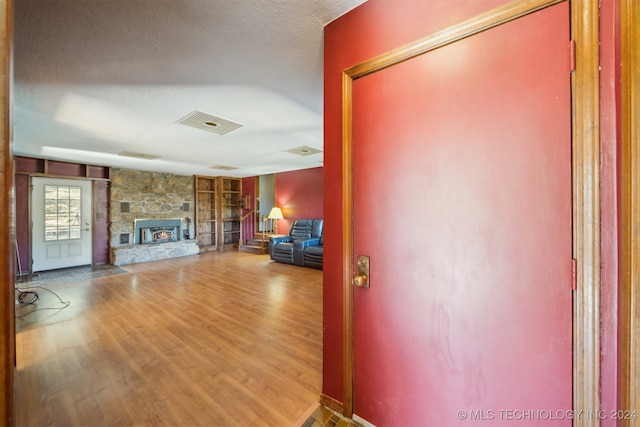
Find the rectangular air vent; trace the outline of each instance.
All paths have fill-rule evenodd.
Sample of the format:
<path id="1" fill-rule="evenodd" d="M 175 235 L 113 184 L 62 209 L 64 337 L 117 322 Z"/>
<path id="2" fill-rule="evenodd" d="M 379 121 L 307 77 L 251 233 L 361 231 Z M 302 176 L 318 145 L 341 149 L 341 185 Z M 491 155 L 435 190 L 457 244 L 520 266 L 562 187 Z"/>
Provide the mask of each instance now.
<path id="1" fill-rule="evenodd" d="M 196 110 L 176 122 L 177 123 L 214 133 L 219 135 L 223 135 L 244 126 L 243 125 L 232 121 L 215 116 Z"/>

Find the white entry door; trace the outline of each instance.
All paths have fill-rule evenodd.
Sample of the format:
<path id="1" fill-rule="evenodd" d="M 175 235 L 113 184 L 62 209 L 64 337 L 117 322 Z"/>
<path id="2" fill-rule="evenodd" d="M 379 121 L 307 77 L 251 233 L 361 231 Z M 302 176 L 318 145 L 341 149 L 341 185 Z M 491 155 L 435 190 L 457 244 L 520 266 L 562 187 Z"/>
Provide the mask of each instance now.
<path id="1" fill-rule="evenodd" d="M 32 272 L 92 264 L 92 228 L 91 224 L 92 212 L 92 186 L 91 181 L 33 177 L 32 182 L 31 212 L 32 220 Z"/>

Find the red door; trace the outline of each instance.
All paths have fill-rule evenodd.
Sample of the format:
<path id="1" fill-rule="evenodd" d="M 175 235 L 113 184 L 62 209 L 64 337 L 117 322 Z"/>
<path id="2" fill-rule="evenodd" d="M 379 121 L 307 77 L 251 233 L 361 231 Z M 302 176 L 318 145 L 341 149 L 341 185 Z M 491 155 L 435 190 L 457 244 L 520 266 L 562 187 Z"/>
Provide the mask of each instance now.
<path id="1" fill-rule="evenodd" d="M 359 255 L 370 256 L 370 288 L 354 288 L 354 413 L 377 426 L 570 425 L 572 402 L 572 314 L 571 265 L 572 249 L 570 77 L 569 72 L 569 8 L 565 2 L 354 81 L 353 97 L 354 201 L 354 264 Z"/>

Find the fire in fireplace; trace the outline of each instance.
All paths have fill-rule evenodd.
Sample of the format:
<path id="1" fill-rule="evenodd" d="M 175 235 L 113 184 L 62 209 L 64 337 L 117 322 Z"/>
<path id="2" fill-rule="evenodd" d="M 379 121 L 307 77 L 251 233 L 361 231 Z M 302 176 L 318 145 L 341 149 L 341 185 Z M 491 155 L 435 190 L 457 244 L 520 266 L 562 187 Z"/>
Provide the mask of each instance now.
<path id="1" fill-rule="evenodd" d="M 147 244 L 168 242 L 172 242 L 181 240 L 181 226 L 182 220 L 179 218 L 175 219 L 136 219 L 134 223 L 134 244 Z"/>
<path id="2" fill-rule="evenodd" d="M 176 227 L 149 227 L 147 228 L 142 228 L 141 230 L 142 234 L 141 239 L 141 243 L 158 243 L 176 240 Z"/>

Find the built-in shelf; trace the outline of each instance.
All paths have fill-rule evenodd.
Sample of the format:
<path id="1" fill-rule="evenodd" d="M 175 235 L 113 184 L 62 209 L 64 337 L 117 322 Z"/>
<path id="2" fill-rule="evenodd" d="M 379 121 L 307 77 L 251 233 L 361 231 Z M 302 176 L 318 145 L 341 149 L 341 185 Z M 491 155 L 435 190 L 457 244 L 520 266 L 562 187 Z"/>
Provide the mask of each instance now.
<path id="1" fill-rule="evenodd" d="M 27 174 L 33 176 L 54 176 L 61 177 L 84 178 L 95 180 L 110 180 L 111 174 L 111 168 L 107 166 L 102 166 L 76 163 L 45 159 L 18 156 L 15 158 L 16 168 L 16 173 L 21 174 Z"/>
<path id="2" fill-rule="evenodd" d="M 202 250 L 223 250 L 237 247 L 240 239 L 240 224 L 242 211 L 240 205 L 242 180 L 237 178 L 219 177 L 195 176 L 195 198 L 196 202 L 195 217 L 196 239 Z"/>

